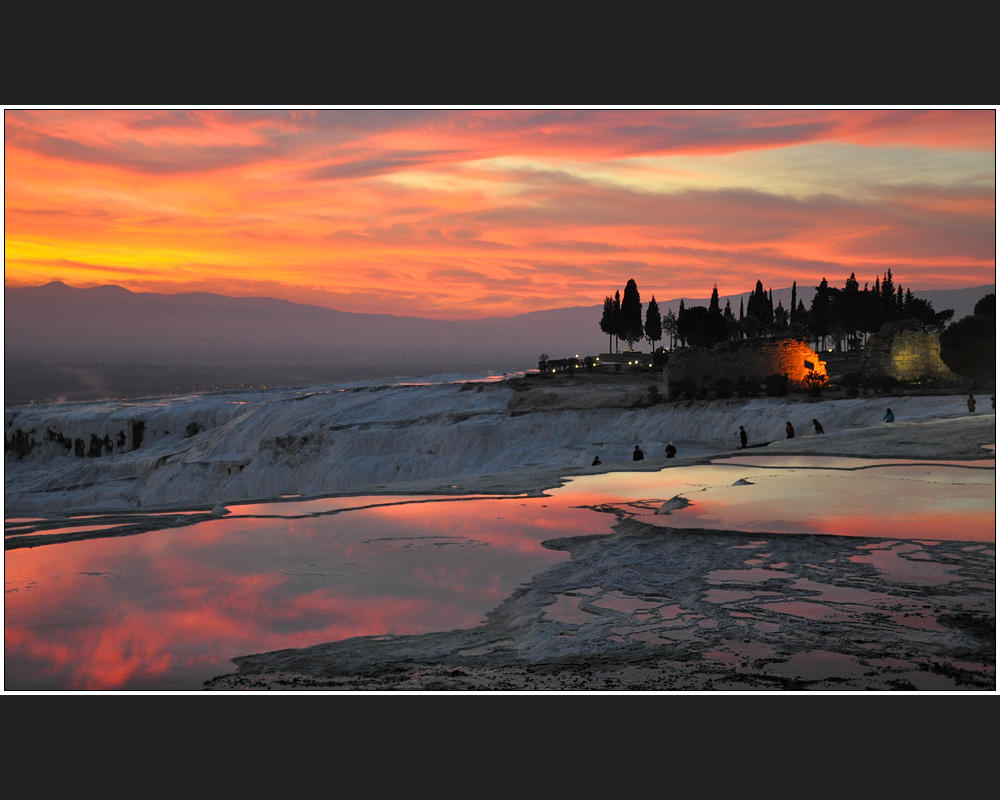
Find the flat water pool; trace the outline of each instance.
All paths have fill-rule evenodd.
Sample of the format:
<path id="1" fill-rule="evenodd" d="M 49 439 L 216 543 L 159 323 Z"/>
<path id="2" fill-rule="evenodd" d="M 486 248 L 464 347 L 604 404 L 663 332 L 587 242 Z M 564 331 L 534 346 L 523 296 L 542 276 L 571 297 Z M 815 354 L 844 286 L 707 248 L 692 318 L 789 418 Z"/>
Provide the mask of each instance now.
<path id="1" fill-rule="evenodd" d="M 418 633 L 472 627 L 530 577 L 569 556 L 540 546 L 545 539 L 611 533 L 615 510 L 659 526 L 900 538 L 995 541 L 995 461 L 936 464 L 894 461 L 778 459 L 750 457 L 651 472 L 610 473 L 575 478 L 541 498 L 355 497 L 230 506 L 231 515 L 189 526 L 118 538 L 104 538 L 12 550 L 5 553 L 5 688 L 9 690 L 196 690 L 207 679 L 233 670 L 230 659 L 239 654 L 305 646 L 357 636 Z M 657 514 L 665 502 L 679 496 L 668 514 Z M 7 519 L 11 530 L 26 523 Z"/>

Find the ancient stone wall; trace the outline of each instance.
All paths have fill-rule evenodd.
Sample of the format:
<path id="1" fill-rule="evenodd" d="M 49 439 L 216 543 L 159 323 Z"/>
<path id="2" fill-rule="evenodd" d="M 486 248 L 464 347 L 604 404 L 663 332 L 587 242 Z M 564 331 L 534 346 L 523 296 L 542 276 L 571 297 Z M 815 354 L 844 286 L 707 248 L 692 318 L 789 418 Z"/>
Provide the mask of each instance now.
<path id="1" fill-rule="evenodd" d="M 790 338 L 781 339 L 735 340 L 719 343 L 710 349 L 695 347 L 686 348 L 673 352 L 664 373 L 664 381 L 669 383 L 689 377 L 700 382 L 722 377 L 733 379 L 752 378 L 763 380 L 767 375 L 778 374 L 786 375 L 792 384 L 801 386 L 810 371 L 826 377 L 826 362 L 820 360 L 815 351 L 802 341 Z"/>
<path id="2" fill-rule="evenodd" d="M 865 347 L 862 359 L 862 370 L 872 375 L 887 375 L 902 381 L 918 380 L 930 377 L 946 380 L 958 380 L 957 376 L 941 361 L 939 333 L 924 331 L 918 323 L 905 321 L 898 323 L 885 325 L 879 333 L 871 337 Z"/>

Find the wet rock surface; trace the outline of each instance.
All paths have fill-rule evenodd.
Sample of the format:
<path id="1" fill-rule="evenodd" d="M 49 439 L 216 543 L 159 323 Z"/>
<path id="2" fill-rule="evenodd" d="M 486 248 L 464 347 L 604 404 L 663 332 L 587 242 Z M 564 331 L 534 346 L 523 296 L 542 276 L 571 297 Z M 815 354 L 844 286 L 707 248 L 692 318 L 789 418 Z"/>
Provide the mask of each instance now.
<path id="1" fill-rule="evenodd" d="M 623 514 L 612 535 L 557 539 L 545 545 L 570 552 L 572 558 L 546 571 L 506 600 L 477 628 L 416 636 L 363 637 L 306 648 L 236 658 L 237 672 L 208 681 L 208 689 L 479 690 L 995 690 L 995 545 L 986 544 L 759 534 L 657 528 Z"/>

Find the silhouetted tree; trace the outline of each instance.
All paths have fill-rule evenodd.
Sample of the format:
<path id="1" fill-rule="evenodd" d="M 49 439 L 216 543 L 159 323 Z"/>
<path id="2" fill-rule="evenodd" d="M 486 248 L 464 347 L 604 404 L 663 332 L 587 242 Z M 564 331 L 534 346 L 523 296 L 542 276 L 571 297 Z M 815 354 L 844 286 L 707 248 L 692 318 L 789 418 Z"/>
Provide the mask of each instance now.
<path id="1" fill-rule="evenodd" d="M 839 328 L 850 338 L 855 338 L 862 327 L 862 298 L 859 284 L 853 271 L 837 299 L 835 311 L 840 320 Z"/>
<path id="2" fill-rule="evenodd" d="M 728 298 L 727 303 L 722 315 L 725 323 L 726 337 L 727 340 L 736 339 L 740 337 L 740 333 L 739 324 L 735 317 L 731 308 L 731 304 Z"/>
<path id="3" fill-rule="evenodd" d="M 976 382 L 995 379 L 995 315 L 974 315 L 966 317 L 950 326 L 940 335 L 941 357 L 944 362 L 951 370 Z"/>
<path id="4" fill-rule="evenodd" d="M 978 301 L 974 308 L 974 315 L 979 316 L 995 316 L 995 294 L 992 293 L 985 296 Z"/>
<path id="5" fill-rule="evenodd" d="M 617 332 L 615 328 L 615 301 L 610 295 L 605 297 L 603 312 L 600 324 L 600 329 L 609 335 L 609 353 L 612 353 L 612 345 L 613 339 Z"/>
<path id="6" fill-rule="evenodd" d="M 634 279 L 629 279 L 624 290 L 621 306 L 621 324 L 618 334 L 619 338 L 625 340 L 628 344 L 628 349 L 632 350 L 633 343 L 643 338 L 642 306 L 638 289 Z"/>
<path id="7" fill-rule="evenodd" d="M 614 301 L 613 328 L 615 337 L 615 352 L 618 351 L 617 339 L 620 338 L 621 324 L 621 306 L 620 293 L 616 290 Z"/>
<path id="8" fill-rule="evenodd" d="M 832 292 L 825 277 L 823 277 L 819 286 L 816 287 L 816 293 L 813 298 L 811 309 L 811 326 L 818 350 L 825 349 L 826 337 L 830 335 L 832 318 Z M 822 348 L 820 344 L 822 339 Z"/>
<path id="9" fill-rule="evenodd" d="M 789 325 L 789 317 L 788 312 L 784 309 L 780 299 L 774 313 L 774 330 L 777 332 L 782 332 L 788 329 Z"/>
<path id="10" fill-rule="evenodd" d="M 725 321 L 721 313 L 717 314 L 711 313 L 708 308 L 701 306 L 694 306 L 684 310 L 683 314 L 678 316 L 678 327 L 684 340 L 693 346 L 705 347 L 709 348 L 726 339 L 726 328 Z"/>
<path id="11" fill-rule="evenodd" d="M 721 314 L 721 311 L 717 285 L 713 285 L 713 288 L 708 309 L 711 314 Z"/>
<path id="12" fill-rule="evenodd" d="M 655 343 L 663 338 L 663 331 L 662 318 L 657 304 L 655 300 L 655 296 L 651 296 L 650 302 L 647 305 L 646 316 L 644 328 L 645 339 L 650 343 L 651 348 L 655 350 Z"/>
<path id="13" fill-rule="evenodd" d="M 666 313 L 662 318 L 663 331 L 665 335 L 670 343 L 670 348 L 673 349 L 676 345 L 676 341 L 678 333 L 677 324 L 677 315 L 669 308 Z"/>

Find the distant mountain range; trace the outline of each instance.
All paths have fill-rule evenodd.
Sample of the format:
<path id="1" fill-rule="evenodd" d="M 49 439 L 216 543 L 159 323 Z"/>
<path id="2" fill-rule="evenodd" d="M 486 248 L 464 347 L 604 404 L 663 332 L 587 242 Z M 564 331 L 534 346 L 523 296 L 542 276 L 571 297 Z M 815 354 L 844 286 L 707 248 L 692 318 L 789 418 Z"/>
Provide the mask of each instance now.
<path id="1" fill-rule="evenodd" d="M 598 329 L 603 305 L 554 309 L 501 318 L 454 321 L 347 312 L 271 298 L 245 298 L 202 293 L 161 294 L 135 293 L 113 284 L 89 289 L 75 289 L 59 281 L 36 287 L 5 289 L 5 358 L 74 361 L 128 360 L 173 363 L 214 363 L 234 359 L 264 362 L 330 360 L 347 362 L 387 355 L 464 356 L 497 357 L 512 365 L 531 365 L 543 350 L 554 357 L 594 354 L 607 349 L 607 337 Z M 965 289 L 914 292 L 933 303 L 936 310 L 955 309 L 955 320 L 972 313 L 976 301 L 995 290 L 995 284 Z M 791 288 L 773 290 L 774 303 L 790 304 Z M 742 294 L 719 298 L 723 307 L 728 299 L 737 314 Z M 798 298 L 809 306 L 814 288 L 798 289 Z M 678 309 L 681 298 L 659 303 L 662 312 Z M 686 306 L 708 305 L 708 298 L 683 298 Z"/>
<path id="2" fill-rule="evenodd" d="M 79 290 L 57 281 L 36 287 L 4 289 L 5 362 L 52 362 L 89 364 L 156 364 L 193 367 L 211 365 L 242 369 L 266 366 L 285 383 L 300 371 L 304 379 L 334 380 L 463 371 L 513 371 L 534 367 L 542 351 L 555 358 L 606 353 L 609 339 L 598 328 L 603 304 L 540 311 L 504 318 L 452 321 L 347 312 L 271 298 L 243 298 L 204 293 L 159 294 L 137 293 L 112 285 Z M 955 308 L 955 320 L 972 313 L 975 302 L 995 289 L 995 285 L 913 293 L 931 301 L 936 309 Z M 774 301 L 789 306 L 791 288 L 773 290 Z M 728 298 L 736 314 L 743 294 L 719 298 L 723 308 Z M 814 288 L 799 288 L 797 297 L 809 306 Z M 662 312 L 678 309 L 681 298 L 659 303 Z M 708 298 L 683 298 L 686 306 L 708 305 Z"/>

